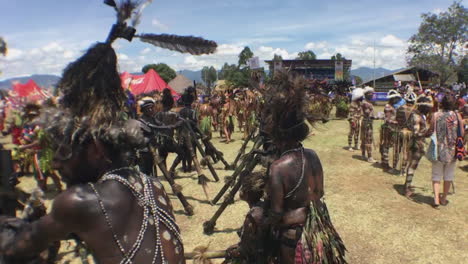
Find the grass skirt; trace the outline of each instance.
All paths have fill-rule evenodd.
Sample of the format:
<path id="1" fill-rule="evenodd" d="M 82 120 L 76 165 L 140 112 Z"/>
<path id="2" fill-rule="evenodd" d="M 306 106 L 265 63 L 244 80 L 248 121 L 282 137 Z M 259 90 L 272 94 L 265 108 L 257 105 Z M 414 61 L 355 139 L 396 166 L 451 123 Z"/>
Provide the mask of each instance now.
<path id="1" fill-rule="evenodd" d="M 200 122 L 200 129 L 203 135 L 210 135 L 211 133 L 212 118 L 209 116 L 205 116 Z"/>
<path id="2" fill-rule="evenodd" d="M 309 213 L 300 239 L 296 248 L 295 264 L 314 264 L 323 263 L 334 264 L 347 263 L 345 259 L 345 253 L 346 249 L 342 240 L 332 224 L 326 204 L 320 201 L 318 202 L 311 202 L 309 206 Z"/>

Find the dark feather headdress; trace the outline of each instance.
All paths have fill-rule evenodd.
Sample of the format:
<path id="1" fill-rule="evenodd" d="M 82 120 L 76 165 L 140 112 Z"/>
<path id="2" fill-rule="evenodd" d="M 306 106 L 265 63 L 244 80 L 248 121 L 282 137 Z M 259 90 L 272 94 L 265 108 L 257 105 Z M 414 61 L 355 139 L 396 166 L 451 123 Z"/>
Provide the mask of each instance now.
<path id="1" fill-rule="evenodd" d="M 305 89 L 307 85 L 306 81 L 302 78 L 296 78 L 285 72 L 277 72 L 271 81 L 267 85 L 264 94 L 264 103 L 262 107 L 262 130 L 270 135 L 273 139 L 280 140 L 291 140 L 302 141 L 308 135 L 308 128 L 305 123 L 306 113 Z"/>
<path id="2" fill-rule="evenodd" d="M 4 55 L 5 57 L 7 53 L 7 44 L 4 39 L 0 37 L 0 54 Z"/>
<path id="3" fill-rule="evenodd" d="M 168 88 L 165 88 L 163 91 L 163 93 L 161 101 L 163 105 L 166 109 L 171 109 L 174 105 L 175 104 L 174 99 L 171 92 Z"/>
<path id="4" fill-rule="evenodd" d="M 122 115 L 127 96 L 121 86 L 121 81 L 117 69 L 117 56 L 111 45 L 119 37 L 131 41 L 135 37 L 159 47 L 198 55 L 212 53 L 216 50 L 217 46 L 215 42 L 205 40 L 201 38 L 166 35 L 147 34 L 137 35 L 135 27 L 139 24 L 143 10 L 152 0 L 105 0 L 104 3 L 114 8 L 117 18 L 105 42 L 95 44 L 81 57 L 67 66 L 57 87 L 62 94 L 60 101 L 60 109 L 49 109 L 44 112 L 42 119 L 44 125 L 54 138 L 61 139 L 57 146 L 65 158 L 72 152 L 74 147 L 83 144 L 89 140 L 98 139 L 111 149 L 118 153 L 134 148 L 143 142 L 139 125 L 132 121 L 125 121 Z"/>

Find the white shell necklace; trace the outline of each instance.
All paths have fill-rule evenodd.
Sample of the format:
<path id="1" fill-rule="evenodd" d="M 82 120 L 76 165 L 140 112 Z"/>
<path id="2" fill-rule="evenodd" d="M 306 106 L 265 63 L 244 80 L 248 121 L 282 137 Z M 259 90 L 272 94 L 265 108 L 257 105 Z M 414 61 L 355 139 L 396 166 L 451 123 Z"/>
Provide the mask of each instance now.
<path id="1" fill-rule="evenodd" d="M 287 154 L 294 152 L 301 151 L 301 160 L 302 164 L 301 169 L 301 175 L 296 185 L 291 191 L 286 194 L 285 198 L 288 198 L 292 196 L 297 190 L 302 182 L 304 178 L 305 172 L 305 162 L 304 149 L 302 145 L 299 147 L 294 149 L 288 150 L 282 153 L 280 157 L 282 157 Z"/>
<path id="2" fill-rule="evenodd" d="M 175 219 L 167 212 L 158 206 L 155 199 L 150 178 L 141 172 L 137 171 L 138 178 L 141 182 L 143 186 L 143 194 L 138 191 L 126 178 L 114 173 L 123 170 L 128 170 L 135 171 L 135 169 L 130 167 L 124 167 L 105 173 L 97 183 L 102 183 L 110 180 L 114 180 L 120 183 L 129 189 L 138 201 L 138 204 L 143 207 L 143 216 L 142 223 L 135 242 L 127 253 L 126 252 L 117 236 L 112 224 L 110 217 L 105 209 L 104 204 L 93 183 L 89 183 L 89 184 L 98 198 L 98 202 L 107 224 L 118 247 L 124 258 L 120 262 L 120 264 L 131 264 L 133 259 L 141 246 L 147 229 L 150 222 L 150 218 L 152 218 L 156 231 L 156 239 L 154 256 L 151 263 L 156 263 L 159 254 L 161 257 L 162 263 L 166 263 L 163 250 L 159 225 L 160 222 L 165 225 L 175 236 L 182 245 L 182 240 L 180 234 L 179 229 L 175 222 Z"/>

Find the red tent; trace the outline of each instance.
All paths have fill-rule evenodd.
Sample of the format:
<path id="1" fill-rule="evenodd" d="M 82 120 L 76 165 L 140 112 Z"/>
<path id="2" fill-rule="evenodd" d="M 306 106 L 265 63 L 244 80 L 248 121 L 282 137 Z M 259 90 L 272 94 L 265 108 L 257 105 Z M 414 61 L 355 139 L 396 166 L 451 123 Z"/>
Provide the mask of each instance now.
<path id="1" fill-rule="evenodd" d="M 179 94 L 170 87 L 152 68 L 146 74 L 142 75 L 132 75 L 126 72 L 121 74 L 122 86 L 124 89 L 129 87 L 131 92 L 136 95 L 153 92 L 153 91 L 157 91 L 162 92 L 166 88 L 170 89 L 173 96 L 179 96 Z"/>
<path id="2" fill-rule="evenodd" d="M 125 89 L 129 88 L 130 83 L 134 77 L 134 76 L 127 72 L 123 72 L 120 76 L 121 80 L 122 88 Z"/>
<path id="3" fill-rule="evenodd" d="M 34 80 L 30 79 L 27 83 L 23 84 L 19 83 L 13 83 L 13 89 L 18 96 L 20 97 L 24 97 L 31 101 L 36 101 L 45 99 L 50 96 L 40 88 Z"/>

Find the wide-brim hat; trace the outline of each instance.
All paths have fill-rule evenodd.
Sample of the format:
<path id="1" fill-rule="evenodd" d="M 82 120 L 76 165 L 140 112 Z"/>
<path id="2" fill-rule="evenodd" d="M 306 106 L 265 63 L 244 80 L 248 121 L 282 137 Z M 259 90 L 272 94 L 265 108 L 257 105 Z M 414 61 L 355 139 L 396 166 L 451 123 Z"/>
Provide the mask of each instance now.
<path id="1" fill-rule="evenodd" d="M 143 98 L 138 101 L 138 105 L 143 109 L 143 108 L 150 107 L 155 105 L 155 100 L 153 98 L 149 97 L 145 97 Z"/>
<path id="2" fill-rule="evenodd" d="M 374 88 L 370 87 L 371 86 L 366 86 L 364 89 L 364 94 L 371 92 L 374 92 L 375 91 Z"/>
<path id="3" fill-rule="evenodd" d="M 400 93 L 398 91 L 394 90 L 390 90 L 387 94 L 387 98 L 389 99 L 396 98 L 400 98 L 402 97 Z"/>
<path id="4" fill-rule="evenodd" d="M 364 95 L 364 90 L 361 88 L 355 88 L 352 92 L 352 101 L 355 101 L 363 97 Z"/>

